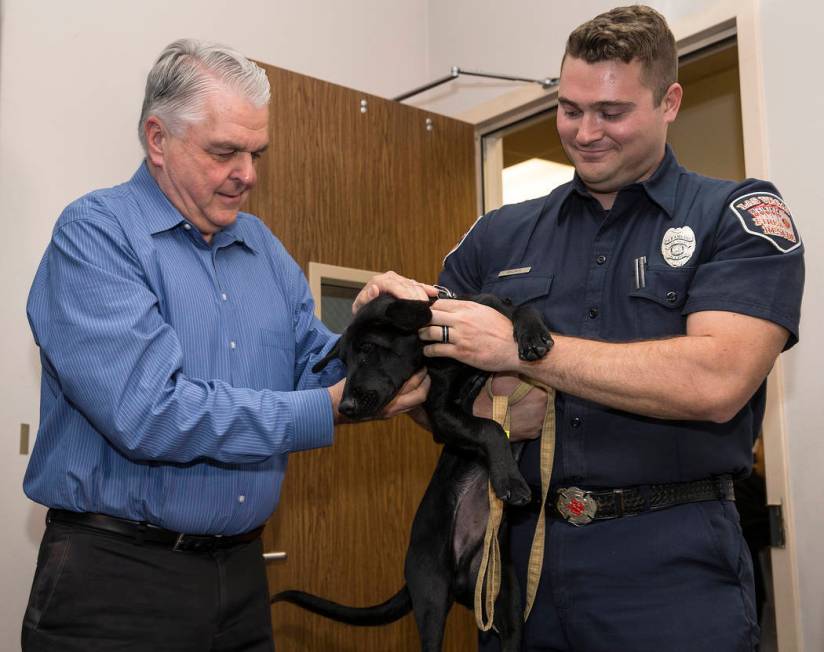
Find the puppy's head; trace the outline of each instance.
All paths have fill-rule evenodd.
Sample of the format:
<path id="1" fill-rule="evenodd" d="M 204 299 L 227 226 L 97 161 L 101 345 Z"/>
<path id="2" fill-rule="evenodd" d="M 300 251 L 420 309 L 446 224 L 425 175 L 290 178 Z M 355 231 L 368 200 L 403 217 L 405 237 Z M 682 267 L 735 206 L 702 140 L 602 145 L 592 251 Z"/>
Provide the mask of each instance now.
<path id="1" fill-rule="evenodd" d="M 331 351 L 313 367 L 313 371 L 319 371 L 334 358 L 342 359 L 347 369 L 347 376 L 339 411 L 348 418 L 358 420 L 374 417 L 391 401 L 406 380 L 424 364 L 422 345 L 416 332 L 432 320 L 428 301 L 402 300 L 383 294 L 361 308 Z"/>

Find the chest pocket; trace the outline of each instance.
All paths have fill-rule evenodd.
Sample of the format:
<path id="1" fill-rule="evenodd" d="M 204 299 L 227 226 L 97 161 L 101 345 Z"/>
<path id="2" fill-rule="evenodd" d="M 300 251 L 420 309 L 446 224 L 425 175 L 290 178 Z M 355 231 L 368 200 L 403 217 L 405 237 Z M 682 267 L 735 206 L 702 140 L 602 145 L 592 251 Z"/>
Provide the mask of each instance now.
<path id="1" fill-rule="evenodd" d="M 249 385 L 254 389 L 272 389 L 278 391 L 288 391 L 294 389 L 295 347 L 293 333 L 284 331 L 280 332 L 267 329 L 260 329 L 259 334 L 260 347 L 255 352 L 256 359 L 250 365 L 252 378 Z"/>
<path id="2" fill-rule="evenodd" d="M 633 290 L 629 295 L 635 318 L 635 332 L 638 337 L 644 338 L 683 335 L 686 331 L 686 316 L 681 313 L 686 300 L 690 283 L 695 269 L 650 268 L 645 271 L 645 287 Z"/>
<path id="3" fill-rule="evenodd" d="M 513 276 L 500 278 L 496 276 L 484 283 L 481 292 L 493 294 L 502 299 L 509 299 L 516 306 L 544 298 L 549 294 L 553 276 L 538 276 L 524 275 L 522 276 Z"/>

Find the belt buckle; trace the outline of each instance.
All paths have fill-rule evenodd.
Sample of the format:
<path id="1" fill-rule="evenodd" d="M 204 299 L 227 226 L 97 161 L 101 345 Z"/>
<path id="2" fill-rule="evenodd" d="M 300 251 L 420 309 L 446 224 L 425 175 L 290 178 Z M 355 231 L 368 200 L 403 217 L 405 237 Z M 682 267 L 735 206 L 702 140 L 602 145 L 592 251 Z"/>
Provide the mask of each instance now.
<path id="1" fill-rule="evenodd" d="M 213 552 L 217 547 L 221 537 L 217 535 L 213 537 L 209 537 L 194 535 L 188 535 L 184 533 L 179 533 L 172 548 L 172 552 Z"/>
<path id="2" fill-rule="evenodd" d="M 588 492 L 584 491 L 577 487 L 559 488 L 556 506 L 557 510 L 566 521 L 576 526 L 582 526 L 591 522 L 595 517 L 597 510 L 597 504 L 593 497 Z"/>
<path id="3" fill-rule="evenodd" d="M 184 533 L 179 533 L 172 548 L 172 552 L 184 552 L 182 545 L 186 536 Z"/>

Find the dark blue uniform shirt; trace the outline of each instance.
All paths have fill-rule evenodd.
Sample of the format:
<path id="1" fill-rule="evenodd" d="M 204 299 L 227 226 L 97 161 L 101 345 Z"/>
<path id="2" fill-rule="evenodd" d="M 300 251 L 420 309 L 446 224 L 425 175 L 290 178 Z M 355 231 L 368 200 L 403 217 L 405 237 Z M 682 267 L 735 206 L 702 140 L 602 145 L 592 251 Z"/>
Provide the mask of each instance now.
<path id="1" fill-rule="evenodd" d="M 481 217 L 446 258 L 439 282 L 460 294 L 487 292 L 538 308 L 553 333 L 604 341 L 619 342 L 684 335 L 687 315 L 700 311 L 730 311 L 769 320 L 789 330 L 788 348 L 797 341 L 804 273 L 803 247 L 788 210 L 772 184 L 754 179 L 736 182 L 706 178 L 681 168 L 668 146 L 664 160 L 650 179 L 622 188 L 608 213 L 588 192 L 578 177 L 542 198 L 502 207 Z M 726 473 L 745 475 L 751 467 L 753 442 L 760 429 L 767 390 L 764 383 L 737 415 L 727 423 L 666 420 L 631 414 L 567 394 L 557 393 L 557 445 L 553 484 L 574 484 L 591 488 L 693 480 Z M 540 484 L 537 441 L 526 445 L 521 468 L 530 483 Z"/>

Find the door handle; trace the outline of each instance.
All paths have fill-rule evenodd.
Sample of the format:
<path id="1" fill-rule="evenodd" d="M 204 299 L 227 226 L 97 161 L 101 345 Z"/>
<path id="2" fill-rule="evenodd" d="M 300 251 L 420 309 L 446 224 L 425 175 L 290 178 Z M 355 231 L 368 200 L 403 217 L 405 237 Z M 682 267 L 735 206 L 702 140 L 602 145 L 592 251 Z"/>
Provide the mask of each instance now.
<path id="1" fill-rule="evenodd" d="M 275 552 L 271 552 L 263 553 L 263 557 L 265 561 L 285 561 L 287 558 L 287 553 L 282 551 L 277 551 Z"/>

